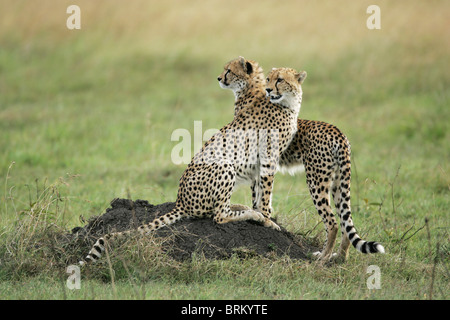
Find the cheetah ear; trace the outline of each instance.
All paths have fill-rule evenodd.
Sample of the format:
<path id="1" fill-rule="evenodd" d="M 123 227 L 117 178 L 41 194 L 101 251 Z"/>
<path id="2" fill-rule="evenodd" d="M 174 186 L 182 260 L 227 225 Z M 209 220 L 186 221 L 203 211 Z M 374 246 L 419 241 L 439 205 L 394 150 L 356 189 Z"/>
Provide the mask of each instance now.
<path id="1" fill-rule="evenodd" d="M 243 69 L 245 69 L 245 67 L 246 61 L 244 57 L 240 56 L 239 57 L 239 61 Z"/>
<path id="2" fill-rule="evenodd" d="M 246 63 L 246 67 L 245 69 L 247 74 L 250 75 L 253 71 L 253 67 L 251 63 L 247 61 Z"/>
<path id="3" fill-rule="evenodd" d="M 300 85 L 301 84 L 302 84 L 305 79 L 307 76 L 307 72 L 305 71 L 301 71 L 301 72 L 296 74 L 296 77 Z"/>
<path id="4" fill-rule="evenodd" d="M 250 75 L 253 71 L 253 68 L 250 62 L 246 61 L 246 59 L 244 57 L 240 56 L 240 63 L 244 71 L 245 72 Z"/>

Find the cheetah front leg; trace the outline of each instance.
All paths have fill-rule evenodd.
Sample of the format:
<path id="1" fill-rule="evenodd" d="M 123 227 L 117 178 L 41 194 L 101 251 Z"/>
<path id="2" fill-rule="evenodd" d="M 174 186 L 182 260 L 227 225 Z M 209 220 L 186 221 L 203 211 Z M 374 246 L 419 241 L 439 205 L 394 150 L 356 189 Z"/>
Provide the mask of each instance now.
<path id="1" fill-rule="evenodd" d="M 259 176 L 256 180 L 252 185 L 253 209 L 261 212 L 264 216 L 264 226 L 272 228 L 278 231 L 282 230 L 276 223 L 271 220 L 271 215 L 273 211 L 272 206 L 272 193 L 274 177 L 273 175 L 268 175 L 266 176 Z"/>

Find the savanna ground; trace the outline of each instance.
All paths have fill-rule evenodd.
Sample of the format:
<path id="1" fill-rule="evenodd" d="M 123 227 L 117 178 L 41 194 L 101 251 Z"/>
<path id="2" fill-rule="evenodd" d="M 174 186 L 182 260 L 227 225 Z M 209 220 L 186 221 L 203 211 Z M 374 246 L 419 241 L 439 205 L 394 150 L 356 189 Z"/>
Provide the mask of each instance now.
<path id="1" fill-rule="evenodd" d="M 0 299 L 349 299 L 448 299 L 449 293 L 450 111 L 449 107 L 450 3 L 446 1 L 215 1 L 38 1 L 0 1 L 0 173 L 2 184 L 0 195 Z M 239 55 L 259 61 L 266 71 L 275 66 L 288 66 L 308 71 L 300 117 L 333 123 L 346 133 L 352 145 L 352 206 L 354 223 L 364 238 L 381 242 L 386 247 L 386 255 L 362 255 L 352 248 L 347 263 L 327 266 L 311 261 L 297 261 L 286 257 L 236 256 L 223 260 L 205 259 L 200 255 L 183 262 L 175 261 L 159 250 L 161 244 L 153 238 L 134 240 L 115 249 L 108 260 L 82 271 L 81 290 L 68 290 L 64 262 L 65 248 L 56 242 L 55 235 L 86 223 L 89 218 L 104 213 L 113 198 L 144 199 L 154 204 L 175 200 L 178 180 L 186 165 L 172 163 L 171 152 L 178 142 L 170 139 L 175 129 L 188 129 L 192 140 L 191 151 L 207 129 L 222 127 L 233 118 L 233 93 L 220 89 L 216 79 L 224 63 Z M 304 175 L 291 176 L 278 174 L 272 197 L 278 223 L 315 245 L 323 243 L 326 233 L 309 197 Z M 76 3 L 81 9 L 81 30 L 66 29 L 67 7 Z M 373 3 L 381 7 L 381 30 L 368 30 L 366 8 Z M 378 266 L 381 273 L 381 289 L 367 289 L 370 265 Z M 233 203 L 251 204 L 251 194 L 245 187 L 233 194 Z M 201 132 L 194 133 L 194 121 L 201 121 Z"/>

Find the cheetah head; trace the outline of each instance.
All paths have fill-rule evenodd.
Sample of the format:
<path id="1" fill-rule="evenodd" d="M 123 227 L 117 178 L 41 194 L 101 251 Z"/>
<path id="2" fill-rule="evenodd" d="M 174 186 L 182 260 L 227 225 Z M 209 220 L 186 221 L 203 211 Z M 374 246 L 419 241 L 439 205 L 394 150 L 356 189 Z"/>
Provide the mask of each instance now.
<path id="1" fill-rule="evenodd" d="M 296 70 L 289 68 L 273 68 L 266 79 L 266 94 L 272 103 L 278 104 L 290 108 L 295 107 L 301 103 L 302 95 L 302 90 L 301 85 L 306 77 L 307 75 L 306 71 L 297 72 Z"/>
<path id="2" fill-rule="evenodd" d="M 262 69 L 257 62 L 251 60 L 247 60 L 243 57 L 239 57 L 227 63 L 224 67 L 224 71 L 219 75 L 218 79 L 220 87 L 224 89 L 230 89 L 235 93 L 236 97 L 247 88 L 250 82 L 257 78 L 261 75 L 262 81 L 264 81 L 263 73 Z"/>

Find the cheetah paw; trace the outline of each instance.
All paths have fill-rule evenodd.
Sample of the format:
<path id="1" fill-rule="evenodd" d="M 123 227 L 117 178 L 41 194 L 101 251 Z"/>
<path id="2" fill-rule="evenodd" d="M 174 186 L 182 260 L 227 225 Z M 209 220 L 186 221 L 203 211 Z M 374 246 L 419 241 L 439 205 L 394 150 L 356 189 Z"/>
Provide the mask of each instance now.
<path id="1" fill-rule="evenodd" d="M 274 222 L 270 219 L 265 219 L 264 223 L 264 227 L 269 227 L 274 229 L 278 231 L 281 231 L 281 228 Z"/>
<path id="2" fill-rule="evenodd" d="M 315 251 L 317 252 L 313 252 L 312 255 L 315 258 L 320 260 L 321 258 L 322 260 L 322 252 L 320 251 Z M 332 253 L 330 257 L 331 260 L 331 258 L 335 258 L 339 255 L 336 253 Z"/>
<path id="3" fill-rule="evenodd" d="M 265 221 L 265 218 L 263 214 L 257 211 L 252 210 L 251 212 L 252 216 L 252 219 L 256 221 L 263 222 Z"/>

